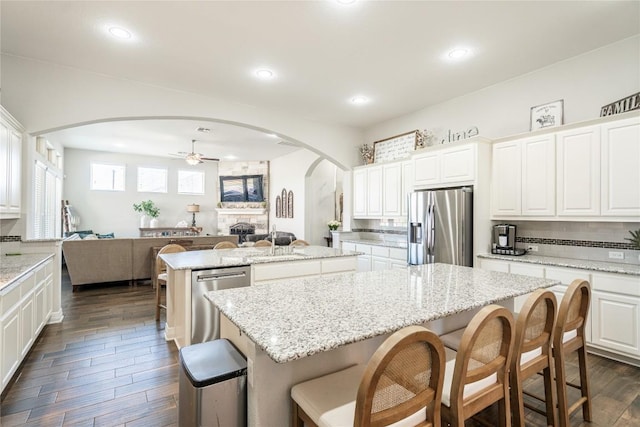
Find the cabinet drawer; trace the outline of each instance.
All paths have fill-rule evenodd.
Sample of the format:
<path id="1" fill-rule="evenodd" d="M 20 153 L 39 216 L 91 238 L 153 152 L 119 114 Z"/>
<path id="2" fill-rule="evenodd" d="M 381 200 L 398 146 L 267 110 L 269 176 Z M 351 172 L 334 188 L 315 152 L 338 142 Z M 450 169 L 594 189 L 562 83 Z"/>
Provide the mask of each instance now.
<path id="1" fill-rule="evenodd" d="M 407 260 L 407 249 L 395 248 L 390 248 L 389 253 L 389 258 L 396 260 L 400 260 L 405 261 Z"/>
<path id="2" fill-rule="evenodd" d="M 355 250 L 359 252 L 363 252 L 366 255 L 370 255 L 372 250 L 372 246 L 363 244 L 356 244 L 355 246 Z"/>
<path id="3" fill-rule="evenodd" d="M 384 257 L 386 258 L 389 257 L 389 249 L 388 247 L 376 246 L 372 246 L 371 249 L 371 255 L 375 256 Z"/>
<path id="4" fill-rule="evenodd" d="M 342 247 L 342 250 L 356 251 L 356 247 L 355 243 L 347 242 L 343 242 L 341 243 Z"/>
<path id="5" fill-rule="evenodd" d="M 322 270 L 322 274 L 341 272 L 347 272 L 356 271 L 357 267 L 357 257 L 342 257 L 340 258 L 322 260 L 321 268 Z"/>
<path id="6" fill-rule="evenodd" d="M 12 285 L 10 291 L 3 290 L 3 292 L 0 296 L 0 318 L 8 311 L 20 301 L 21 294 L 20 289 L 20 283 L 15 283 L 17 284 Z"/>
<path id="7" fill-rule="evenodd" d="M 592 286 L 593 290 L 596 290 L 640 297 L 640 278 L 632 276 L 626 276 L 601 273 L 592 273 Z"/>
<path id="8" fill-rule="evenodd" d="M 566 268 L 550 267 L 546 267 L 545 270 L 547 279 L 559 280 L 562 284 L 566 285 L 570 285 L 572 281 L 576 279 L 580 279 L 584 280 L 591 281 L 591 275 L 583 270 L 578 270 Z"/>
<path id="9" fill-rule="evenodd" d="M 296 277 L 315 275 L 321 275 L 321 263 L 317 260 L 310 261 L 278 262 L 263 264 L 254 264 L 254 282 L 266 280 L 281 279 Z"/>
<path id="10" fill-rule="evenodd" d="M 35 276 L 32 272 L 26 277 L 24 279 L 20 285 L 21 290 L 21 294 L 23 297 L 33 290 L 35 286 Z"/>
<path id="11" fill-rule="evenodd" d="M 534 277 L 543 278 L 545 271 L 543 266 L 523 263 L 516 263 L 510 263 L 510 273 L 528 276 Z"/>
<path id="12" fill-rule="evenodd" d="M 509 263 L 505 261 L 490 260 L 484 259 L 480 259 L 480 268 L 491 271 L 509 273 Z"/>

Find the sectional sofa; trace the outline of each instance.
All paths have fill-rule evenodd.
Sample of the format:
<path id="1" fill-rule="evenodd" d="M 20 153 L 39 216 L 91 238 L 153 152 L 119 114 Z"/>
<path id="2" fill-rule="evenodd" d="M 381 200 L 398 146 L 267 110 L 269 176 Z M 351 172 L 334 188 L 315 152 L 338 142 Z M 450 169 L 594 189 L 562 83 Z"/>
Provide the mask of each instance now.
<path id="1" fill-rule="evenodd" d="M 62 247 L 64 257 L 74 292 L 78 286 L 106 282 L 146 280 L 152 277 L 152 248 L 161 247 L 169 243 L 176 243 L 188 246 L 196 246 L 203 249 L 211 248 L 221 241 L 229 241 L 237 243 L 238 236 L 204 236 L 184 237 L 114 238 L 85 240 L 81 239 L 63 241 Z"/>

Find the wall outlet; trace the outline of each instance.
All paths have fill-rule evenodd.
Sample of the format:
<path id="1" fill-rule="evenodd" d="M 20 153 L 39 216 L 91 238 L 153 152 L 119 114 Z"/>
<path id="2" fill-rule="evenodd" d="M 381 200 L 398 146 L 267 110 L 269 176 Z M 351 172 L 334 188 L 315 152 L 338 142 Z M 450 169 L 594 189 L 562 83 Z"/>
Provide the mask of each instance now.
<path id="1" fill-rule="evenodd" d="M 623 252 L 613 251 L 609 251 L 609 255 L 608 255 L 610 259 L 616 259 L 623 260 L 624 258 L 624 254 Z"/>
<path id="2" fill-rule="evenodd" d="M 529 245 L 527 249 L 530 252 L 538 252 L 538 246 L 533 245 Z"/>

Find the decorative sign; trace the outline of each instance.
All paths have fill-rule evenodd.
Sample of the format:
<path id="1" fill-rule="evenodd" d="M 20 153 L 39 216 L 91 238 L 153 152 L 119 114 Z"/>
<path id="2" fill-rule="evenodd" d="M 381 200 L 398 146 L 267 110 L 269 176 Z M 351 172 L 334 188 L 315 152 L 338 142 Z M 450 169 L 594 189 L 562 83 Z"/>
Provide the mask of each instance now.
<path id="1" fill-rule="evenodd" d="M 386 162 L 409 157 L 410 153 L 415 150 L 417 140 L 418 130 L 413 131 L 386 139 L 374 142 L 374 163 Z"/>
<path id="2" fill-rule="evenodd" d="M 443 144 L 457 141 L 473 137 L 479 135 L 479 130 L 477 126 L 472 126 L 467 129 L 463 131 L 453 132 L 449 129 L 446 136 L 442 139 L 440 143 Z"/>
<path id="3" fill-rule="evenodd" d="M 537 106 L 531 107 L 530 128 L 531 131 L 562 125 L 563 123 L 563 100 L 559 100 L 553 102 Z"/>
<path id="4" fill-rule="evenodd" d="M 638 109 L 640 109 L 640 92 L 639 92 L 609 104 L 602 107 L 600 115 L 602 117 L 626 112 Z"/>

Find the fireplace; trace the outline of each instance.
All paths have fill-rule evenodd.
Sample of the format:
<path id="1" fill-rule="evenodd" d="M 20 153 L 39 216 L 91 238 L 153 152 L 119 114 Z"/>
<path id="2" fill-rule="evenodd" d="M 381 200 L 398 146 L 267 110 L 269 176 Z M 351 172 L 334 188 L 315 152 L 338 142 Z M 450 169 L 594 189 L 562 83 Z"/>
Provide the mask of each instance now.
<path id="1" fill-rule="evenodd" d="M 231 225 L 229 230 L 229 234 L 238 236 L 238 241 L 240 244 L 246 242 L 246 236 L 255 234 L 255 225 L 250 224 L 245 222 L 238 222 L 238 223 Z"/>

